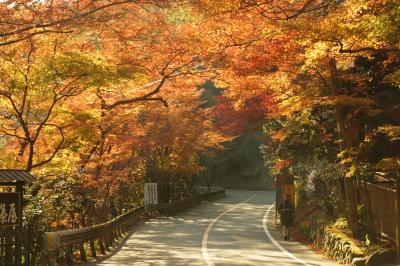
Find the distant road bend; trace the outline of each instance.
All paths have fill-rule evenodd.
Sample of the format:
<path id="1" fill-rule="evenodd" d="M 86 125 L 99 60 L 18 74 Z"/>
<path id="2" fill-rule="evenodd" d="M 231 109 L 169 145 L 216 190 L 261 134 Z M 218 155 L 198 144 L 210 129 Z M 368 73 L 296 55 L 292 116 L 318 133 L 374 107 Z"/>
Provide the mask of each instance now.
<path id="1" fill-rule="evenodd" d="M 296 265 L 311 266 L 338 266 L 335 262 L 330 261 L 301 244 L 294 241 L 283 241 L 279 232 L 275 229 L 274 220 L 274 206 L 275 192 L 261 192 L 229 190 L 226 198 L 210 203 L 205 204 L 171 217 L 163 217 L 149 221 L 139 226 L 117 253 L 94 265 L 169 265 L 174 266 L 201 265 L 216 266 L 223 265 L 255 265 L 292 266 Z"/>

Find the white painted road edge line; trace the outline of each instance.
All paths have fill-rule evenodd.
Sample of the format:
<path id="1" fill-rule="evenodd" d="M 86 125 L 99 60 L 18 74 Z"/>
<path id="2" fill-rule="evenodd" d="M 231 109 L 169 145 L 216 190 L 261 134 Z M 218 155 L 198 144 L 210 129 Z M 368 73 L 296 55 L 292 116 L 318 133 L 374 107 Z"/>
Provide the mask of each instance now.
<path id="1" fill-rule="evenodd" d="M 230 209 L 224 212 L 211 221 L 206 230 L 203 236 L 202 244 L 202 248 L 201 249 L 203 258 L 208 266 L 215 266 L 215 265 L 209 255 L 207 246 L 208 244 L 208 237 L 211 231 L 214 224 L 223 216 L 229 212 L 233 211 L 235 209 L 241 205 L 249 201 L 255 197 L 257 196 L 255 195 L 253 195 L 253 196 L 246 200 L 234 206 Z"/>
<path id="2" fill-rule="evenodd" d="M 273 238 L 268 228 L 267 223 L 267 218 L 273 208 L 275 204 L 274 204 L 270 206 L 270 207 L 267 211 L 263 219 L 263 227 L 266 234 L 269 239 L 273 244 L 276 247 L 286 255 L 295 261 L 303 265 L 308 266 L 313 266 L 298 258 L 282 246 L 277 240 Z"/>

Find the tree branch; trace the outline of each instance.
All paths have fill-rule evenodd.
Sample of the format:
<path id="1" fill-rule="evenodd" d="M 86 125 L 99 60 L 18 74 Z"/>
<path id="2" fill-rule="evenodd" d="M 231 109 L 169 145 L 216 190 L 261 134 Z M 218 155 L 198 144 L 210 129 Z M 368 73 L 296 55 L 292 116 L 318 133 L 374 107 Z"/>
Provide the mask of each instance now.
<path id="1" fill-rule="evenodd" d="M 341 40 L 336 39 L 332 41 L 335 42 L 340 46 L 339 52 L 345 54 L 352 54 L 366 52 L 374 53 L 381 52 L 392 52 L 399 53 L 400 51 L 400 49 L 396 48 L 380 48 L 368 47 L 364 47 L 356 49 L 345 49 L 343 44 Z"/>
<path id="2" fill-rule="evenodd" d="M 150 97 L 158 93 L 164 84 L 168 77 L 169 76 L 164 76 L 161 80 L 158 86 L 153 90 L 146 94 L 142 96 L 132 98 L 118 101 L 110 105 L 106 105 L 104 108 L 104 109 L 109 110 L 113 109 L 121 105 L 124 105 L 142 101 L 149 101 L 149 97 L 151 99 Z M 155 99 L 154 97 L 153 100 Z"/>
<path id="3" fill-rule="evenodd" d="M 394 48 L 379 48 L 367 47 L 363 47 L 365 48 L 353 49 L 346 49 L 340 48 L 339 52 L 342 53 L 352 54 L 366 52 L 376 53 L 381 52 L 389 52 L 400 53 L 400 49 Z"/>
<path id="4" fill-rule="evenodd" d="M 0 37 L 7 37 L 22 34 L 29 31 L 37 29 L 45 29 L 51 27 L 69 23 L 70 22 L 77 19 L 91 15 L 97 12 L 114 6 L 123 4 L 128 3 L 132 3 L 137 2 L 134 0 L 123 0 L 125 1 L 120 1 L 112 2 L 83 13 L 79 13 L 79 10 L 74 10 L 76 15 L 71 17 L 57 20 L 51 22 L 43 23 L 36 23 L 36 24 L 17 29 L 13 31 L 6 32 L 0 33 Z M 39 34 L 44 33 L 50 31 L 48 30 L 45 30 L 38 32 L 32 34 Z"/>
<path id="5" fill-rule="evenodd" d="M 52 154 L 46 159 L 42 161 L 32 165 L 29 170 L 33 169 L 34 168 L 39 167 L 48 163 L 53 159 L 58 152 L 58 151 L 62 149 L 62 146 L 65 140 L 64 133 L 62 128 L 54 124 L 45 124 L 48 126 L 52 126 L 58 129 L 59 133 L 60 133 L 61 139 L 57 146 L 55 148 Z"/>
<path id="6" fill-rule="evenodd" d="M 72 31 L 66 31 L 48 30 L 42 30 L 44 31 L 40 31 L 32 33 L 22 37 L 9 40 L 8 41 L 0 42 L 0 46 L 4 46 L 20 42 L 35 36 L 38 35 L 48 33 L 72 33 Z"/>
<path id="7" fill-rule="evenodd" d="M 104 105 L 104 109 L 109 110 L 113 109 L 119 106 L 138 102 L 149 101 L 158 101 L 163 102 L 164 106 L 168 107 L 168 103 L 164 98 L 160 97 L 151 97 L 160 92 L 162 87 L 169 78 L 175 77 L 181 74 L 181 70 L 189 66 L 196 61 L 193 59 L 191 60 L 178 67 L 177 67 L 172 70 L 167 74 L 164 74 L 174 59 L 178 55 L 174 55 L 166 64 L 161 70 L 160 73 L 164 76 L 160 80 L 150 83 L 150 85 L 158 83 L 158 85 L 152 90 L 144 95 L 128 99 L 122 100 L 117 101 L 112 104 L 108 105 L 105 103 L 103 98 L 102 104 Z M 148 84 L 143 87 L 150 86 Z M 196 67 L 190 68 L 192 69 Z"/>

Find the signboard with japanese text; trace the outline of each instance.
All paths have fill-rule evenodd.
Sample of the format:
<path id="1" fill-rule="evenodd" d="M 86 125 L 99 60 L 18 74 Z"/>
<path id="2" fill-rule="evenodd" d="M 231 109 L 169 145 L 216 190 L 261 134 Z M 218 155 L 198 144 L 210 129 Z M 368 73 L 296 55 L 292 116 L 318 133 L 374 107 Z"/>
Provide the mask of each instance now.
<path id="1" fill-rule="evenodd" d="M 21 204 L 20 203 L 20 194 L 18 193 L 0 193 L 0 227 L 3 226 L 18 226 L 20 221 L 21 217 L 19 217 Z"/>
<path id="2" fill-rule="evenodd" d="M 289 200 L 294 207 L 295 205 L 295 186 L 292 184 L 285 184 L 283 188 L 283 197 L 288 197 Z"/>

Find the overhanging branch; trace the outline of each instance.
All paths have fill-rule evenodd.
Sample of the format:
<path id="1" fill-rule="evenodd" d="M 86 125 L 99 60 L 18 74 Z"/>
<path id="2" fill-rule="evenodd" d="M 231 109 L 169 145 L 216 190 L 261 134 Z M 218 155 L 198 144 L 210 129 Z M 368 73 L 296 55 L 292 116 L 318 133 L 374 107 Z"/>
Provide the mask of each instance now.
<path id="1" fill-rule="evenodd" d="M 173 56 L 165 65 L 160 72 L 163 76 L 161 79 L 151 83 L 150 84 L 158 84 L 154 89 L 147 93 L 141 96 L 131 98 L 117 101 L 112 104 L 108 105 L 105 102 L 102 98 L 102 105 L 104 110 L 110 110 L 122 105 L 125 105 L 139 102 L 152 101 L 158 101 L 162 102 L 165 107 L 169 107 L 167 101 L 162 97 L 152 97 L 159 93 L 161 89 L 167 80 L 182 74 L 189 74 L 186 72 L 182 72 L 182 70 L 188 67 L 195 62 L 195 58 L 189 61 L 180 66 L 173 69 L 168 74 L 164 74 L 176 56 Z M 190 68 L 191 70 L 197 67 L 197 66 Z M 148 84 L 143 87 L 147 87 L 149 84 Z"/>

